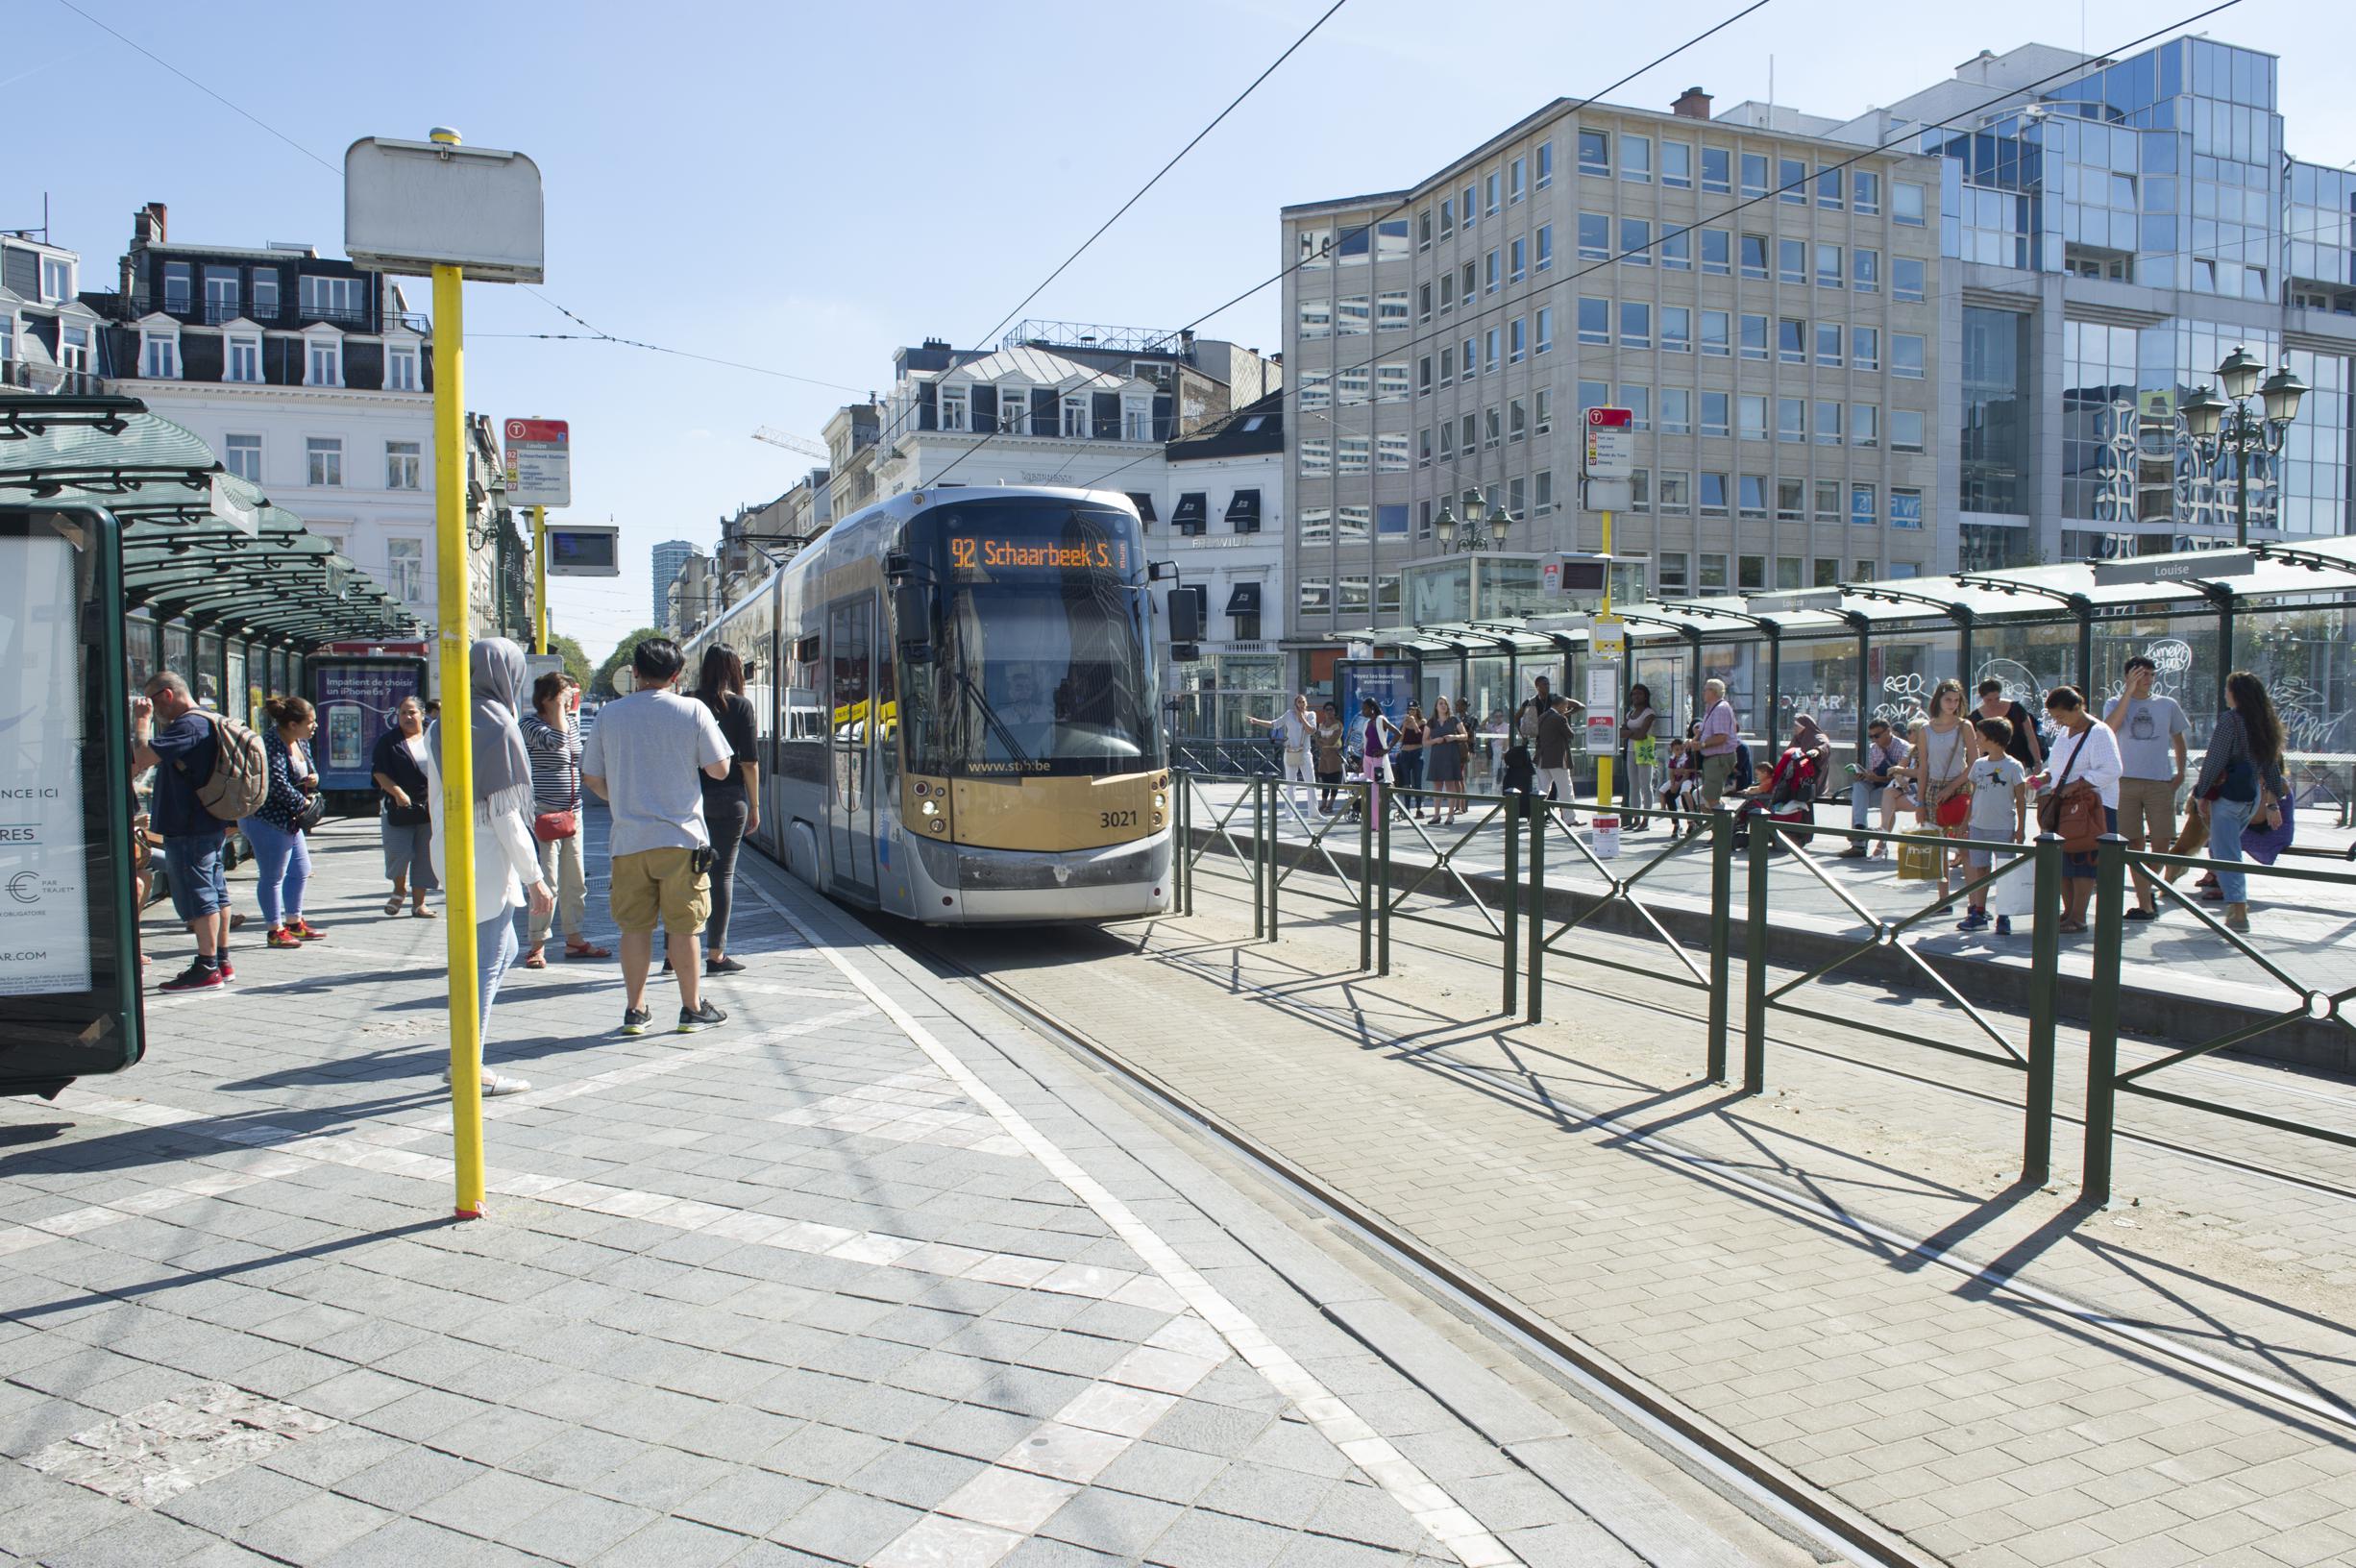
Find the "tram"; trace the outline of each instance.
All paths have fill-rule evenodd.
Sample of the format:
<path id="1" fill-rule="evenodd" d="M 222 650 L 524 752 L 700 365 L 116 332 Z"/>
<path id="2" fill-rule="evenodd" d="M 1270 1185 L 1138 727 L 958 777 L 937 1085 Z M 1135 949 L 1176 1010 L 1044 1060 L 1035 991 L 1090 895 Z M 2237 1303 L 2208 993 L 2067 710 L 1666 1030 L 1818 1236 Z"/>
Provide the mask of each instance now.
<path id="1" fill-rule="evenodd" d="M 813 887 L 842 901 L 930 923 L 1106 921 L 1166 912 L 1172 891 L 1171 779 L 1158 719 L 1150 597 L 1139 516 L 1119 493 L 1011 485 L 917 491 L 882 502 L 837 524 L 690 643 L 689 679 L 709 644 L 724 641 L 744 657 L 758 724 L 763 799 L 755 845 Z"/>

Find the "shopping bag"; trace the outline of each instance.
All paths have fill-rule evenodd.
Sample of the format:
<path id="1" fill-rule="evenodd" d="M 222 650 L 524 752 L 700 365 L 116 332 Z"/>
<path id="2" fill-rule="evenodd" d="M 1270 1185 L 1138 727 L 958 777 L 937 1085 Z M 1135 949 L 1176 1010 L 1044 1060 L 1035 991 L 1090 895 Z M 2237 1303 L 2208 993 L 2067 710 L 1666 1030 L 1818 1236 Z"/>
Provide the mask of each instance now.
<path id="1" fill-rule="evenodd" d="M 1897 878 L 1900 882 L 1914 881 L 1937 882 L 1943 880 L 1943 845 L 1928 844 L 1902 843 L 1899 845 Z"/>
<path id="2" fill-rule="evenodd" d="M 1995 864 L 1998 870 L 2014 868 L 1986 887 L 1986 907 L 1993 916 L 2026 917 L 2033 913 L 2035 870 L 2024 856 L 2000 856 Z"/>

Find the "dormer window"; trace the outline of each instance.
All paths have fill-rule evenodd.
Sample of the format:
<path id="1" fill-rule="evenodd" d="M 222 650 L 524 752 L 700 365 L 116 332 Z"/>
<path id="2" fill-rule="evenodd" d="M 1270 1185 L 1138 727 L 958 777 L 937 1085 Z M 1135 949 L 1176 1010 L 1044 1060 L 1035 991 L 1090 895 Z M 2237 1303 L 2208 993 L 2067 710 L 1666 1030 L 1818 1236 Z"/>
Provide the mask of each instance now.
<path id="1" fill-rule="evenodd" d="M 226 338 L 223 380 L 230 382 L 258 383 L 261 381 L 261 337 L 258 334 L 231 334 Z"/>
<path id="2" fill-rule="evenodd" d="M 1151 400 L 1146 397 L 1131 395 L 1123 398 L 1123 437 L 1129 441 L 1143 442 L 1152 440 Z"/>
<path id="3" fill-rule="evenodd" d="M 319 336 L 307 341 L 305 384 L 308 386 L 341 388 L 344 384 L 341 338 L 331 336 Z"/>
<path id="4" fill-rule="evenodd" d="M 1090 432 L 1090 400 L 1084 395 L 1067 395 L 1062 402 L 1062 432 L 1065 437 L 1087 438 Z"/>
<path id="5" fill-rule="evenodd" d="M 387 343 L 385 352 L 383 384 L 384 390 L 417 391 L 422 389 L 420 349 L 414 344 Z"/>
<path id="6" fill-rule="evenodd" d="M 192 308 L 192 284 L 193 269 L 187 262 L 165 262 L 163 269 L 164 295 L 162 308 L 169 314 L 185 314 Z"/>
<path id="7" fill-rule="evenodd" d="M 86 374 L 90 370 L 90 333 L 88 329 L 75 326 L 61 326 L 59 357 L 60 368 L 67 373 Z"/>
<path id="8" fill-rule="evenodd" d="M 141 376 L 151 380 L 178 380 L 180 375 L 179 340 L 177 333 L 147 331 L 142 332 Z"/>
<path id="9" fill-rule="evenodd" d="M 1028 389 L 1021 385 L 1001 383 L 998 389 L 998 429 L 1001 434 L 1023 435 L 1029 433 Z"/>
<path id="10" fill-rule="evenodd" d="M 942 386 L 940 394 L 939 426 L 943 431 L 968 431 L 970 428 L 969 414 L 969 400 L 968 387 L 960 385 L 955 387 Z"/>
<path id="11" fill-rule="evenodd" d="M 42 298 L 45 303 L 59 303 L 71 299 L 74 294 L 74 262 L 66 257 L 43 257 L 41 266 L 41 282 Z"/>

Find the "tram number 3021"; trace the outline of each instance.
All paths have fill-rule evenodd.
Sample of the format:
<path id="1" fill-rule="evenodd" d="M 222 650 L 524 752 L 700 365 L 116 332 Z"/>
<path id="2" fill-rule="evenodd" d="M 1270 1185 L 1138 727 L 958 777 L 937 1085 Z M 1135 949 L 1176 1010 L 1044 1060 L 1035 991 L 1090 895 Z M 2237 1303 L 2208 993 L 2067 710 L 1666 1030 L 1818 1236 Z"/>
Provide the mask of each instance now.
<path id="1" fill-rule="evenodd" d="M 1138 821 L 1138 814 L 1135 809 L 1127 810 L 1112 810 L 1100 812 L 1100 826 L 1104 828 L 1134 827 Z"/>

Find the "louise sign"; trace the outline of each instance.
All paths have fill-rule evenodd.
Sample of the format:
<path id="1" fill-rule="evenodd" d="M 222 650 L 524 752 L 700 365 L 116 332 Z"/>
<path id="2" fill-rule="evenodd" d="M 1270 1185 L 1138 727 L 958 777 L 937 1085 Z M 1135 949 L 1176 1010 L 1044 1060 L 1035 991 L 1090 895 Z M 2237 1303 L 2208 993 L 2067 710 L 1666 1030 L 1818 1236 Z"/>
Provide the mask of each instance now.
<path id="1" fill-rule="evenodd" d="M 571 505 L 569 424 L 560 420 L 511 418 L 503 422 L 505 465 L 507 474 L 508 501 L 511 505 L 563 508 Z"/>

